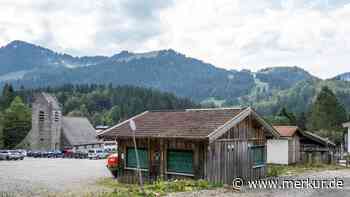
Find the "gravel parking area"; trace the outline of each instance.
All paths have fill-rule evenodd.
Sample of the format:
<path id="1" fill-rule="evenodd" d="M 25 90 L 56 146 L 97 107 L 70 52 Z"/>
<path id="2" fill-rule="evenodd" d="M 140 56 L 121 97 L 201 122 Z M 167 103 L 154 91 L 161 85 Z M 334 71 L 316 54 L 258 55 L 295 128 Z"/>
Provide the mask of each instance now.
<path id="1" fill-rule="evenodd" d="M 69 159 L 26 158 L 22 161 L 0 161 L 0 196 L 58 196 L 81 196 L 91 193 L 96 194 L 108 190 L 96 185 L 97 180 L 111 176 L 105 165 L 105 160 Z M 278 197 L 282 196 L 293 197 L 346 197 L 350 196 L 350 170 L 327 171 L 312 173 L 308 173 L 293 177 L 287 179 L 303 179 L 307 178 L 314 179 L 330 179 L 336 177 L 345 181 L 343 189 L 332 190 L 328 189 L 305 189 L 301 190 L 296 189 L 280 190 L 250 190 L 248 189 L 244 192 L 234 192 L 229 188 L 206 191 L 177 193 L 168 195 L 171 197 L 261 197 Z"/>
<path id="2" fill-rule="evenodd" d="M 70 159 L 66 159 L 58 158 L 54 159 L 44 158 L 26 158 L 21 161 L 0 161 L 0 194 L 10 194 L 10 196 L 15 196 L 19 194 L 22 196 L 45 196 L 45 194 L 65 192 L 83 193 L 94 192 L 104 189 L 96 186 L 95 184 L 98 179 L 111 176 L 108 170 L 105 166 L 105 160 Z"/>

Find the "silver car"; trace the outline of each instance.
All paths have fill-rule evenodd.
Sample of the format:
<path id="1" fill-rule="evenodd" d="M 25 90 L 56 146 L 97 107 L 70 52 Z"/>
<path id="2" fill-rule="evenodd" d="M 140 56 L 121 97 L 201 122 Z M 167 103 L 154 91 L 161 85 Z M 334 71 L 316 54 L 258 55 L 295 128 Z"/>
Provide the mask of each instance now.
<path id="1" fill-rule="evenodd" d="M 24 159 L 24 155 L 20 152 L 16 150 L 9 150 L 9 159 L 12 160 L 22 160 Z"/>
<path id="2" fill-rule="evenodd" d="M 6 150 L 0 150 L 0 160 L 9 160 L 10 158 L 10 153 L 11 155 L 10 151 Z"/>

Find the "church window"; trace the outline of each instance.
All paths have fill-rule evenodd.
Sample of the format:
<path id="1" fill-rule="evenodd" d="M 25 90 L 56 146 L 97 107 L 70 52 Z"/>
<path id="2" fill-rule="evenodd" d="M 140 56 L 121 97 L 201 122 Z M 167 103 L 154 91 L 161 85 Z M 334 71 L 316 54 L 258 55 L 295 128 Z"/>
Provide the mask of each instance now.
<path id="1" fill-rule="evenodd" d="M 44 121 L 45 117 L 45 115 L 44 111 L 39 111 L 39 121 Z"/>
<path id="2" fill-rule="evenodd" d="M 57 123 L 59 120 L 59 112 L 57 111 L 55 111 L 54 115 L 54 119 Z"/>

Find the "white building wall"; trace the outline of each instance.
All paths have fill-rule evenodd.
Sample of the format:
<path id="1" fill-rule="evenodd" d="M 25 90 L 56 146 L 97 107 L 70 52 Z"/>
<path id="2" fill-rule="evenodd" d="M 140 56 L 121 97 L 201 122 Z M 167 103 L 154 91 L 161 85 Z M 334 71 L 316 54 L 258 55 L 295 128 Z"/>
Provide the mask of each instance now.
<path id="1" fill-rule="evenodd" d="M 347 136 L 348 137 L 347 142 L 347 152 L 350 153 L 350 127 L 348 127 L 348 131 Z"/>
<path id="2" fill-rule="evenodd" d="M 286 139 L 269 139 L 271 140 L 267 140 L 267 161 L 268 163 L 277 164 L 288 164 L 288 140 Z"/>

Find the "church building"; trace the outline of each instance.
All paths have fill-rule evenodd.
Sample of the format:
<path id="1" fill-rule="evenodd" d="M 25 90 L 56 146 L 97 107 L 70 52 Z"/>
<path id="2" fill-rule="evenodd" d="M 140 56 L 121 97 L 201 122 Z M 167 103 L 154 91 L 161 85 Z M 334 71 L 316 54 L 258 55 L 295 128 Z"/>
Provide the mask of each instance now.
<path id="1" fill-rule="evenodd" d="M 31 150 L 49 151 L 54 150 L 61 150 L 66 148 L 81 149 L 102 147 L 102 143 L 97 140 L 95 130 L 87 118 L 83 117 L 68 117 L 62 116 L 62 109 L 59 103 L 55 97 L 46 93 L 39 93 L 34 96 L 34 101 L 32 105 L 32 128 L 24 140 L 24 146 Z"/>

